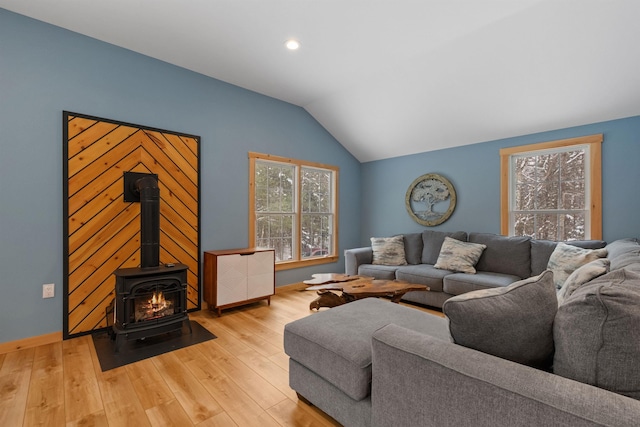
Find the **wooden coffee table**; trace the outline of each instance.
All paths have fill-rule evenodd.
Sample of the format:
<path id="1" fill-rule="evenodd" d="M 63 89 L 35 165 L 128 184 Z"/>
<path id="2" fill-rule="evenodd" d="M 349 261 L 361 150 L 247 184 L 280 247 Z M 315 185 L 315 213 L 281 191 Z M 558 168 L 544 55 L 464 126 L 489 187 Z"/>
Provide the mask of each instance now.
<path id="1" fill-rule="evenodd" d="M 414 291 L 430 291 L 429 287 L 425 285 L 409 283 L 405 281 L 391 280 L 382 280 L 361 276 L 349 276 L 347 277 L 358 277 L 352 280 L 332 283 L 326 283 L 308 287 L 306 290 L 315 290 L 318 294 L 318 298 L 310 303 L 310 309 L 314 308 L 317 310 L 322 307 L 333 307 L 337 306 L 360 299 L 370 297 L 389 297 L 393 303 L 398 303 L 407 292 Z M 339 295 L 333 291 L 342 291 Z"/>
<path id="2" fill-rule="evenodd" d="M 312 274 L 312 279 L 304 280 L 303 283 L 307 285 L 319 285 L 333 283 L 346 282 L 360 279 L 365 278 L 373 279 L 373 277 L 360 276 L 356 275 L 350 275 L 338 273 L 320 273 L 318 274 Z"/>

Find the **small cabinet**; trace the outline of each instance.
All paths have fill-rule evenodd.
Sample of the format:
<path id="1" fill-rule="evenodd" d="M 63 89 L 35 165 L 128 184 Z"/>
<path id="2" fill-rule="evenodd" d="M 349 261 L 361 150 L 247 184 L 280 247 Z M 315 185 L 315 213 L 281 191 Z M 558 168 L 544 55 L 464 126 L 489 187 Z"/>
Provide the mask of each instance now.
<path id="1" fill-rule="evenodd" d="M 222 309 L 245 304 L 265 299 L 270 305 L 270 297 L 275 293 L 275 252 L 271 249 L 256 249 L 248 248 L 242 249 L 208 251 L 204 252 L 204 298 L 208 305 L 209 309 L 214 310 L 220 315 Z"/>

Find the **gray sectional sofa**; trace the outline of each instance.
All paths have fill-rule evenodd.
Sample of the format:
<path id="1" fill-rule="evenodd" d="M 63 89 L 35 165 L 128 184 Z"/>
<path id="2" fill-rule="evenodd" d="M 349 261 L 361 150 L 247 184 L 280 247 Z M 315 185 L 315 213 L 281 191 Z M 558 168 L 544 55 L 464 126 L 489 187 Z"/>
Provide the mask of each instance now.
<path id="1" fill-rule="evenodd" d="M 459 231 L 449 232 L 426 230 L 421 233 L 408 233 L 403 235 L 406 265 L 391 265 L 373 264 L 373 251 L 371 246 L 345 250 L 345 273 L 351 275 L 361 275 L 390 280 L 396 279 L 430 286 L 430 292 L 411 292 L 404 295 L 404 300 L 441 308 L 445 301 L 453 296 L 476 290 L 505 286 L 522 279 L 539 274 L 546 269 L 548 261 L 557 243 L 545 240 L 534 240 L 527 237 L 507 237 L 495 234 Z M 465 242 L 484 244 L 486 248 L 475 267 L 478 273 L 471 274 L 438 269 L 434 267 L 446 236 Z M 607 243 L 600 240 L 566 242 L 579 247 L 592 249 L 603 248 Z"/>
<path id="2" fill-rule="evenodd" d="M 611 272 L 585 282 L 558 304 L 552 270 L 543 271 L 538 275 L 503 286 L 452 296 L 443 305 L 444 318 L 405 306 L 374 298 L 365 299 L 315 313 L 286 325 L 284 333 L 285 352 L 290 356 L 290 385 L 300 396 L 346 426 L 640 426 L 640 246 L 636 239 L 624 239 L 606 245 Z M 546 359 L 549 365 L 533 367 L 531 362 Z"/>

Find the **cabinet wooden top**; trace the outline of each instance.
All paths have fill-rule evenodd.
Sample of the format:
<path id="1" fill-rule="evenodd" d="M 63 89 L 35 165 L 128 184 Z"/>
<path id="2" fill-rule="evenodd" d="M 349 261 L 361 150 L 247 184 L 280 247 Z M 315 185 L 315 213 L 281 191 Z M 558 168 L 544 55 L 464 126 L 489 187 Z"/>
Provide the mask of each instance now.
<path id="1" fill-rule="evenodd" d="M 225 255 L 231 255 L 235 254 L 246 255 L 252 254 L 256 252 L 267 252 L 269 251 L 274 252 L 274 249 L 256 248 L 240 248 L 236 249 L 231 249 L 217 250 L 205 251 L 205 254 L 216 255 L 216 256 Z"/>

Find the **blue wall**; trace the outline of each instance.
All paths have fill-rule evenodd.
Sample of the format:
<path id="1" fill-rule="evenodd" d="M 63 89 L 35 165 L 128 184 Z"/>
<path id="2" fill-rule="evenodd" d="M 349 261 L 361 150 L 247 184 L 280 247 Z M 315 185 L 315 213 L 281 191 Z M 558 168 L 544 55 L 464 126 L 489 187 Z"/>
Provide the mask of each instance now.
<path id="1" fill-rule="evenodd" d="M 640 237 L 640 169 L 637 164 L 640 157 L 640 117 L 628 118 L 489 142 L 366 163 L 362 167 L 362 194 L 363 218 L 361 228 L 361 245 L 368 245 L 370 236 L 388 236 L 393 234 L 419 231 L 424 228 L 412 220 L 405 208 L 405 194 L 412 181 L 425 173 L 438 173 L 450 180 L 456 190 L 458 199 L 456 209 L 448 221 L 434 228 L 446 231 L 461 230 L 494 233 L 500 233 L 500 165 L 499 152 L 501 148 L 576 137 L 594 134 L 603 134 L 602 155 L 603 183 L 603 239 L 609 241 L 624 237 Z M 464 118 L 459 125 L 464 126 Z"/>
<path id="2" fill-rule="evenodd" d="M 63 175 L 62 114 L 64 110 L 201 136 L 201 250 L 243 247 L 248 244 L 248 151 L 254 151 L 330 164 L 340 167 L 340 248 L 353 247 L 359 242 L 360 192 L 360 163 L 303 109 L 142 55 L 0 9 L 0 242 L 0 342 L 61 331 L 63 318 Z M 276 273 L 278 285 L 296 282 L 309 277 L 312 272 L 344 271 L 343 260 L 337 263 Z M 41 299 L 43 283 L 56 283 L 56 296 L 52 299 Z"/>
<path id="3" fill-rule="evenodd" d="M 604 133 L 603 158 L 604 239 L 609 241 L 623 237 L 640 235 L 639 199 L 640 117 L 607 122 L 367 163 L 361 165 L 303 109 L 156 60 L 0 9 L 0 242 L 0 343 L 62 330 L 63 237 L 62 110 L 66 110 L 153 127 L 199 135 L 201 139 L 201 174 L 202 250 L 245 246 L 248 241 L 248 150 L 332 164 L 340 167 L 340 249 L 369 244 L 369 237 L 423 230 L 408 215 L 403 204 L 406 190 L 414 179 L 425 173 L 441 173 L 455 185 L 459 202 L 451 218 L 436 229 L 499 232 L 499 148 L 599 133 Z M 301 281 L 313 272 L 344 271 L 343 259 L 338 263 L 277 273 L 277 285 Z M 42 300 L 41 284 L 56 283 L 56 298 Z"/>

